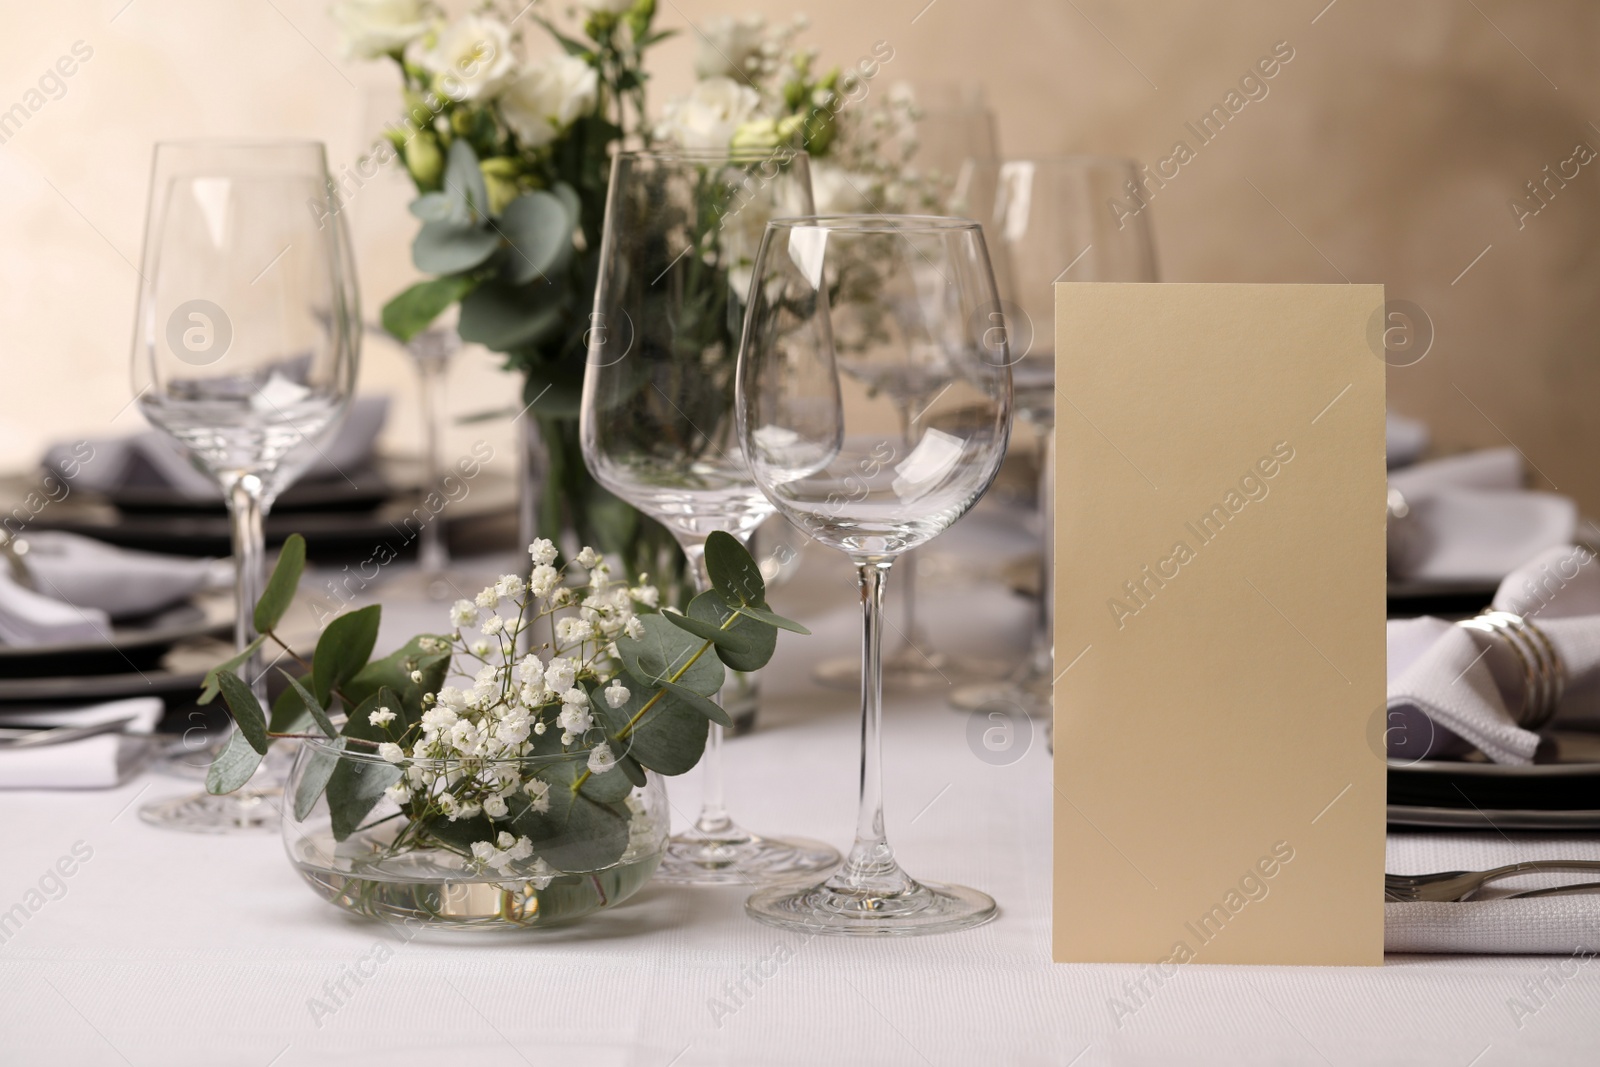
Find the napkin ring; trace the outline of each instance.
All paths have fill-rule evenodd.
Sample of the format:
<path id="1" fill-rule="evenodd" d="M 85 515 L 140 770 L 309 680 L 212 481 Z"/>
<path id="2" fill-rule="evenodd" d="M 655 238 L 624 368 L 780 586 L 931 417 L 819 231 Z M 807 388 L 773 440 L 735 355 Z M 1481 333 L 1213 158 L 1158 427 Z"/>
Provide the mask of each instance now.
<path id="1" fill-rule="evenodd" d="M 1524 683 L 1522 703 L 1513 716 L 1519 727 L 1535 732 L 1553 718 L 1563 696 L 1566 682 L 1565 667 L 1552 642 L 1530 619 L 1512 612 L 1488 609 L 1475 618 L 1461 621 L 1458 625 L 1496 637 L 1512 652 L 1522 670 Z"/>

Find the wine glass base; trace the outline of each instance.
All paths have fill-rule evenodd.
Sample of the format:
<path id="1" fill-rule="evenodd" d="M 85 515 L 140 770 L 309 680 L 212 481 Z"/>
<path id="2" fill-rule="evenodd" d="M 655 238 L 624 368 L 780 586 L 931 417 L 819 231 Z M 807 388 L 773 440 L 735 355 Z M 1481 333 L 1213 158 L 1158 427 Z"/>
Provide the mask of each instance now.
<path id="1" fill-rule="evenodd" d="M 879 937 L 936 934 L 975 927 L 993 919 L 999 913 L 995 901 L 983 892 L 960 886 L 917 882 L 906 878 L 904 886 L 893 892 L 845 889 L 825 883 L 804 888 L 774 887 L 757 891 L 745 902 L 748 915 L 764 924 L 800 932 L 838 936 Z"/>
<path id="2" fill-rule="evenodd" d="M 150 803 L 140 808 L 140 818 L 145 822 L 164 829 L 196 833 L 222 833 L 275 831 L 279 828 L 282 790 L 278 789 L 244 789 L 233 793 L 219 796 L 206 793 L 193 794 Z"/>
<path id="3" fill-rule="evenodd" d="M 997 661 L 948 656 L 942 653 L 932 652 L 925 657 L 908 648 L 891 659 L 886 659 L 883 666 L 883 689 L 885 693 L 928 692 L 999 677 L 1005 673 L 1005 665 Z M 857 656 L 825 660 L 813 670 L 813 679 L 828 688 L 855 690 L 861 686 L 861 659 Z"/>
<path id="4" fill-rule="evenodd" d="M 734 886 L 745 887 L 766 883 L 799 880 L 831 870 L 841 862 L 840 853 L 824 843 L 800 838 L 770 838 L 752 834 L 735 826 L 717 835 L 694 831 L 669 838 L 666 852 L 654 878 L 669 884 L 697 886 Z"/>

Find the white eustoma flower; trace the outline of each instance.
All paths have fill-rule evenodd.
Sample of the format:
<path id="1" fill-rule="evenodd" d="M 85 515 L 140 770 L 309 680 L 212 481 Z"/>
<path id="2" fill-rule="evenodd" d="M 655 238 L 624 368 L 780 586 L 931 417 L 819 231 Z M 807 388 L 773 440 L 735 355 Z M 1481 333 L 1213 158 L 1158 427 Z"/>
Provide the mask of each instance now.
<path id="1" fill-rule="evenodd" d="M 478 612 L 476 607 L 470 600 L 460 599 L 454 604 L 450 611 L 450 620 L 452 625 L 458 628 L 475 624 L 478 618 Z"/>
<path id="2" fill-rule="evenodd" d="M 400 763 L 405 757 L 403 750 L 397 743 L 385 742 L 379 745 L 377 751 L 380 758 L 391 763 Z"/>
<path id="3" fill-rule="evenodd" d="M 613 680 L 604 691 L 604 697 L 609 707 L 616 709 L 627 703 L 631 695 L 630 690 L 622 684 L 621 678 Z"/>
<path id="4" fill-rule="evenodd" d="M 528 585 L 528 591 L 538 598 L 547 597 L 556 587 L 560 579 L 559 572 L 552 566 L 548 564 L 540 564 L 535 567 L 531 573 Z"/>
<path id="5" fill-rule="evenodd" d="M 371 59 L 399 52 L 428 29 L 434 6 L 426 0 L 342 0 L 331 8 L 331 14 L 341 30 L 346 55 Z"/>
<path id="6" fill-rule="evenodd" d="M 529 64 L 506 86 L 499 98 L 501 114 L 524 147 L 537 148 L 549 143 L 581 116 L 594 110 L 598 97 L 598 74 L 590 64 L 575 56 L 561 55 Z"/>
<path id="7" fill-rule="evenodd" d="M 497 796 L 493 796 L 486 799 L 483 803 L 483 810 L 489 817 L 497 819 L 506 817 L 508 810 L 505 800 Z"/>
<path id="8" fill-rule="evenodd" d="M 575 737 L 580 736 L 589 730 L 593 724 L 592 714 L 587 704 L 582 705 L 574 704 L 564 704 L 557 721 L 566 733 Z"/>
<path id="9" fill-rule="evenodd" d="M 760 104 L 760 97 L 754 89 L 725 77 L 717 77 L 700 81 L 687 96 L 669 105 L 657 133 L 660 137 L 687 149 L 726 149 L 737 129 L 756 114 Z"/>
<path id="10" fill-rule="evenodd" d="M 593 635 L 593 625 L 588 621 L 578 618 L 568 618 L 559 620 L 556 627 L 557 639 L 564 643 L 570 643 L 585 640 Z"/>
<path id="11" fill-rule="evenodd" d="M 541 813 L 547 812 L 550 806 L 549 793 L 549 784 L 539 779 L 530 779 L 522 788 L 530 800 L 530 807 L 534 812 Z"/>
<path id="12" fill-rule="evenodd" d="M 576 664 L 567 657 L 553 657 L 546 669 L 544 681 L 547 687 L 551 690 L 557 692 L 563 692 L 573 686 L 576 675 Z"/>
<path id="13" fill-rule="evenodd" d="M 741 79 L 759 71 L 767 36 L 765 19 L 756 13 L 736 17 L 724 14 L 704 19 L 699 28 L 699 36 L 693 66 L 697 78 L 704 79 L 719 77 Z"/>
<path id="14" fill-rule="evenodd" d="M 607 772 L 615 766 L 616 760 L 608 744 L 603 742 L 594 747 L 591 751 L 587 763 L 588 769 L 595 774 L 602 774 Z"/>
<path id="15" fill-rule="evenodd" d="M 556 548 L 551 540 L 546 538 L 539 538 L 529 544 L 529 553 L 532 563 L 537 566 L 544 566 L 552 564 L 556 558 L 558 553 Z"/>
<path id="16" fill-rule="evenodd" d="M 460 102 L 490 98 L 501 89 L 515 71 L 515 58 L 512 52 L 510 30 L 498 20 L 478 15 L 467 15 L 445 26 L 430 43 L 426 38 L 413 41 L 406 51 L 406 58 L 432 75 L 434 88 L 449 99 Z"/>
<path id="17" fill-rule="evenodd" d="M 375 726 L 383 726 L 393 721 L 396 717 L 394 712 L 389 707 L 380 707 L 371 712 L 368 717 L 369 723 Z"/>

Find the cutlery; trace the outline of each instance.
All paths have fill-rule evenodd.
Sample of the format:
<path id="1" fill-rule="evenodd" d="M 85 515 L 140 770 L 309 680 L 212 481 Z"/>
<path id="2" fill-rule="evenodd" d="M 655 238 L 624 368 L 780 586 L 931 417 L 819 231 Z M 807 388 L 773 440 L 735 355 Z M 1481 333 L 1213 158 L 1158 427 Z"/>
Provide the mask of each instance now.
<path id="1" fill-rule="evenodd" d="M 1514 894 L 1505 899 L 1516 899 L 1582 893 L 1600 890 L 1600 882 L 1585 882 L 1526 891 Z"/>
<path id="2" fill-rule="evenodd" d="M 123 732 L 124 727 L 136 720 L 136 716 L 128 716 L 86 725 L 26 729 L 18 728 L 0 728 L 0 751 L 65 743 L 113 732 Z"/>
<path id="3" fill-rule="evenodd" d="M 1433 902 L 1460 901 L 1470 896 L 1490 881 L 1513 874 L 1534 871 L 1600 870 L 1600 861 L 1582 860 L 1551 860 L 1547 861 L 1527 861 L 1478 872 L 1454 871 L 1417 875 L 1385 874 L 1385 900 L 1396 902 L 1428 901 Z"/>

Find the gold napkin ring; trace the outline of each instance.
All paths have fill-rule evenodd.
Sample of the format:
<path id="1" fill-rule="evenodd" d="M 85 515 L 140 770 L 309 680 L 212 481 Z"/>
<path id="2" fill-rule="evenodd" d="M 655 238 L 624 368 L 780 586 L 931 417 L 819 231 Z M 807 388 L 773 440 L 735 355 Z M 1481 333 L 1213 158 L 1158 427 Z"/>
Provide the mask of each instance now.
<path id="1" fill-rule="evenodd" d="M 1523 700 L 1512 716 L 1521 728 L 1537 731 L 1554 716 L 1565 689 L 1565 668 L 1552 643 L 1540 629 L 1525 617 L 1511 612 L 1486 609 L 1479 617 L 1463 621 L 1458 625 L 1494 636 L 1513 653 L 1523 673 Z"/>

